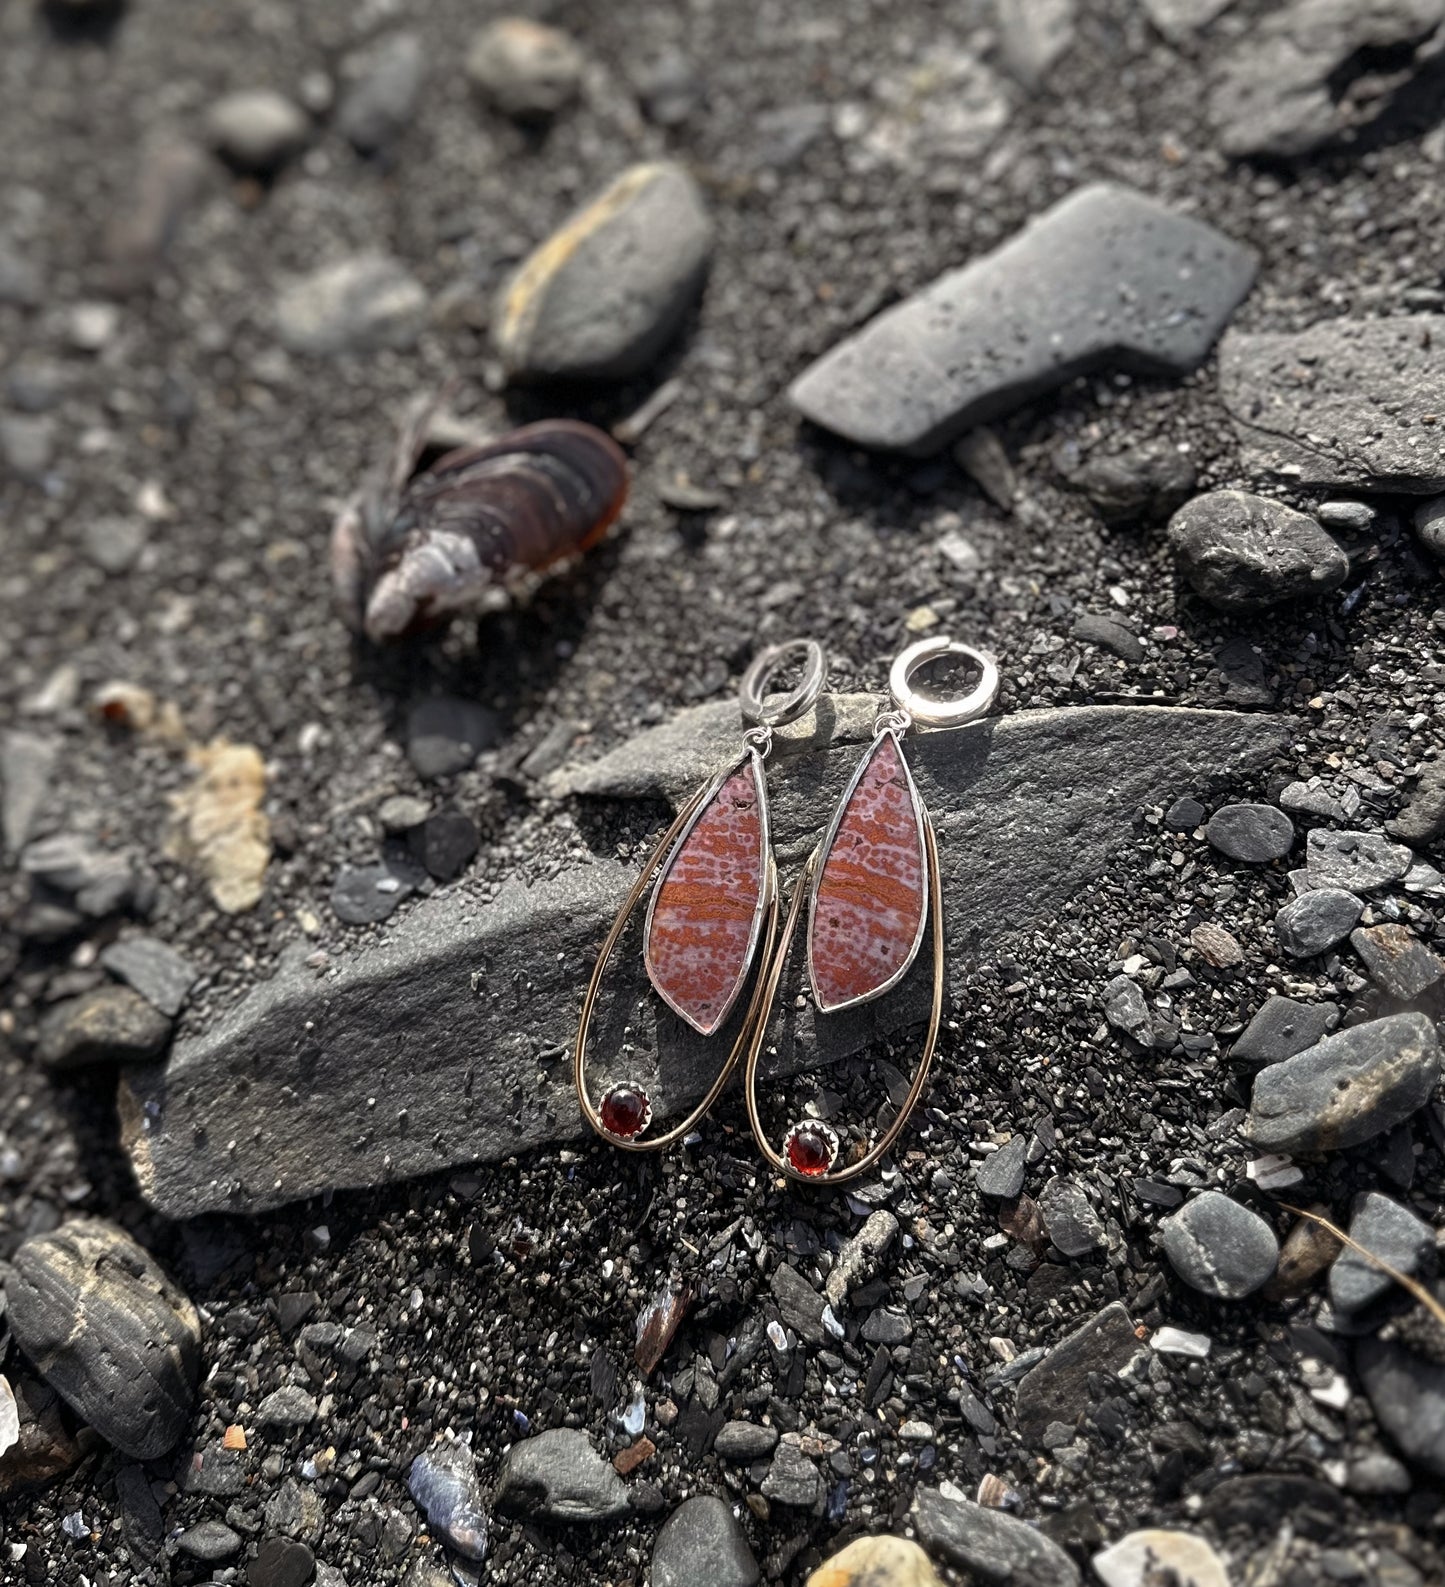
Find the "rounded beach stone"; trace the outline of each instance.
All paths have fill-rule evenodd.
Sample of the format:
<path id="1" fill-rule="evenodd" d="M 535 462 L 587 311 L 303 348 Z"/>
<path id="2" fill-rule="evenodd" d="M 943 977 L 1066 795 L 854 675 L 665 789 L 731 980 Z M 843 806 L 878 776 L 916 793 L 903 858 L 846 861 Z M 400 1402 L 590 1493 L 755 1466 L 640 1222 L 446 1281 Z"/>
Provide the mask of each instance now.
<path id="1" fill-rule="evenodd" d="M 1276 934 L 1284 951 L 1294 957 L 1301 958 L 1324 952 L 1346 938 L 1364 911 L 1362 901 L 1347 891 L 1337 888 L 1323 888 L 1304 893 L 1281 909 L 1275 917 Z"/>
<path id="2" fill-rule="evenodd" d="M 1211 846 L 1231 858 L 1249 863 L 1265 863 L 1285 857 L 1293 847 L 1296 836 L 1295 827 L 1287 815 L 1269 804 L 1237 803 L 1224 806 L 1208 822 L 1207 836 Z"/>
<path id="3" fill-rule="evenodd" d="M 1204 1191 L 1160 1225 L 1159 1240 L 1176 1273 L 1193 1288 L 1216 1299 L 1239 1299 L 1262 1287 L 1274 1273 L 1278 1260 L 1278 1241 L 1266 1221 L 1248 1208 L 1217 1191 Z"/>

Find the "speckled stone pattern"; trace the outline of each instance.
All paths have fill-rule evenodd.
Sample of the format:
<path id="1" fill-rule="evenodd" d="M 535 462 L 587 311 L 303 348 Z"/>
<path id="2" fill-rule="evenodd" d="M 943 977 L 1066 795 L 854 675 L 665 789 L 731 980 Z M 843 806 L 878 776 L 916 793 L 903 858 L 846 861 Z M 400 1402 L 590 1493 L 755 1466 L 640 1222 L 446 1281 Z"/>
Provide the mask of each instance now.
<path id="1" fill-rule="evenodd" d="M 763 795 L 755 760 L 750 756 L 719 788 L 667 863 L 658 881 L 647 937 L 646 964 L 653 986 L 670 1007 L 702 1034 L 712 1034 L 724 1021 L 748 972 L 754 923 L 762 899 L 764 839 Z"/>
<path id="2" fill-rule="evenodd" d="M 826 856 L 811 913 L 809 954 L 815 998 L 823 1012 L 870 997 L 888 986 L 907 966 L 915 951 L 925 907 L 926 866 L 922 832 L 900 746 L 890 734 L 880 739 L 849 798 Z"/>

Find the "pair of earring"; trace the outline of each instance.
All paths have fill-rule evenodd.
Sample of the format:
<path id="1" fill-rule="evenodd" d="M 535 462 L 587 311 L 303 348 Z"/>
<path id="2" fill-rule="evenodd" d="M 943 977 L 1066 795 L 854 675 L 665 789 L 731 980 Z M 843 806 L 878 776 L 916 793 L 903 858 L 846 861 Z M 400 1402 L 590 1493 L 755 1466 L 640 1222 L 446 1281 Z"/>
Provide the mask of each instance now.
<path id="1" fill-rule="evenodd" d="M 879 712 L 870 744 L 795 888 L 781 935 L 776 866 L 771 851 L 764 766 L 775 731 L 811 710 L 826 682 L 826 658 L 816 641 L 797 640 L 765 650 L 752 662 L 739 687 L 745 730 L 740 758 L 692 795 L 654 848 L 602 945 L 584 997 L 574 1052 L 574 1077 L 582 1113 L 596 1133 L 626 1151 L 659 1151 L 685 1136 L 709 1110 L 744 1057 L 744 1097 L 755 1140 L 768 1163 L 789 1178 L 835 1185 L 867 1173 L 897 1140 L 926 1085 L 941 1018 L 944 975 L 944 929 L 936 838 L 903 750 L 908 731 L 959 727 L 988 713 L 999 690 L 999 670 L 988 655 L 945 637 L 920 641 L 899 654 L 890 671 L 891 706 Z M 914 963 L 931 918 L 933 950 L 932 1003 L 924 1043 L 906 1098 L 890 1124 L 869 1141 L 861 1129 L 842 1167 L 840 1135 L 831 1125 L 808 1117 L 792 1125 L 776 1148 L 758 1113 L 757 1078 L 768 1022 L 806 900 L 808 908 L 807 966 L 815 1006 L 824 1015 L 864 1004 L 896 987 Z M 650 887 L 642 954 L 649 980 L 661 999 L 702 1037 L 716 1034 L 738 1002 L 760 950 L 762 967 L 727 1057 L 698 1106 L 664 1133 L 650 1135 L 652 1100 L 635 1078 L 614 1082 L 594 1107 L 585 1073 L 588 1036 L 605 972 L 630 917 Z M 918 670 L 946 655 L 967 659 L 981 674 L 970 693 L 942 700 L 913 687 Z M 802 679 L 790 693 L 770 696 L 766 687 L 783 667 L 801 656 Z"/>

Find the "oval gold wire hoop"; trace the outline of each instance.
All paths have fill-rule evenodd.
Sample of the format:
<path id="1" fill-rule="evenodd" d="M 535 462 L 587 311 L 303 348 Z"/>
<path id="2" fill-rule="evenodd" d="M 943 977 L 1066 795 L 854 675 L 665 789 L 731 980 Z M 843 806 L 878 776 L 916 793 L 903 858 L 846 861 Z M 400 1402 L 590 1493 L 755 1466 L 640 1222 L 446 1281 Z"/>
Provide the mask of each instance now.
<path id="1" fill-rule="evenodd" d="M 816 849 L 797 884 L 779 945 L 759 985 L 766 992 L 766 1000 L 753 1027 L 745 1071 L 744 1091 L 749 1120 L 759 1149 L 772 1167 L 794 1181 L 813 1186 L 838 1185 L 857 1178 L 874 1167 L 899 1139 L 926 1085 L 934 1053 L 942 1014 L 944 953 L 941 887 L 936 839 L 931 821 L 925 812 L 923 823 L 930 879 L 929 893 L 934 955 L 932 1004 L 923 1050 L 908 1093 L 894 1121 L 860 1160 L 818 1175 L 804 1175 L 793 1169 L 769 1141 L 758 1111 L 756 1085 L 760 1056 L 778 989 L 819 854 Z"/>
<path id="2" fill-rule="evenodd" d="M 607 1132 L 590 1098 L 586 1078 L 586 1045 L 604 973 L 627 923 L 642 898 L 656 870 L 713 785 L 706 781 L 684 806 L 657 844 L 628 894 L 600 950 L 584 998 L 574 1047 L 574 1083 L 581 1111 L 591 1128 L 610 1145 L 624 1151 L 647 1152 L 664 1149 L 686 1135 L 712 1107 L 738 1064 L 760 1011 L 765 977 L 759 973 L 743 1024 L 727 1059 L 703 1100 L 679 1123 L 664 1134 L 643 1140 L 625 1140 Z M 769 965 L 777 937 L 779 910 L 776 866 L 769 854 L 764 884 L 767 890 L 767 923 L 761 950 L 763 966 Z"/>

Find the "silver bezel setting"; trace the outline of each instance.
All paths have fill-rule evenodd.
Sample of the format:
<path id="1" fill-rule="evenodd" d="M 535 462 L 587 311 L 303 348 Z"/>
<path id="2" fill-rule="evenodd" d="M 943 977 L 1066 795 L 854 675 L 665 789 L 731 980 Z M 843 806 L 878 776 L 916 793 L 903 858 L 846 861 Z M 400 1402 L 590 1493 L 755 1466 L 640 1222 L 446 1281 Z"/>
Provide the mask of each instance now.
<path id="1" fill-rule="evenodd" d="M 808 973 L 815 1003 L 820 1013 L 838 1012 L 867 1003 L 885 994 L 900 982 L 915 962 L 925 934 L 928 916 L 929 862 L 924 834 L 925 810 L 905 754 L 899 729 L 890 727 L 877 734 L 867 753 L 861 760 L 838 803 L 819 850 L 819 858 L 810 884 L 807 954 Z M 818 993 L 814 962 L 814 939 L 818 898 L 827 861 L 844 814 L 858 785 L 885 739 L 893 741 L 906 778 L 915 819 L 924 903 L 913 942 L 903 963 L 890 978 L 866 994 L 834 1004 L 824 1004 Z"/>
<path id="2" fill-rule="evenodd" d="M 837 1132 L 829 1125 L 818 1119 L 805 1118 L 792 1123 L 783 1137 L 781 1156 L 791 1172 L 806 1180 L 821 1178 L 831 1172 L 836 1165 L 841 1149 L 841 1140 Z M 792 1141 L 805 1130 L 815 1130 L 823 1136 L 827 1144 L 829 1155 L 827 1164 L 815 1174 L 809 1174 L 794 1167 L 789 1158 L 789 1149 Z"/>
<path id="3" fill-rule="evenodd" d="M 601 1106 L 598 1110 L 598 1117 L 601 1118 L 601 1108 L 605 1107 L 607 1099 L 617 1090 L 632 1090 L 643 1098 L 645 1105 L 644 1119 L 638 1129 L 630 1135 L 620 1135 L 608 1129 L 603 1124 L 603 1132 L 607 1138 L 615 1142 L 626 1143 L 639 1140 L 651 1125 L 653 1118 L 653 1108 L 649 1091 L 638 1082 L 631 1080 L 613 1082 L 603 1094 Z"/>
<path id="4" fill-rule="evenodd" d="M 762 760 L 756 749 L 752 748 L 712 779 L 691 818 L 679 834 L 652 882 L 644 924 L 644 962 L 650 983 L 666 1005 L 700 1035 L 711 1036 L 727 1021 L 749 977 L 762 928 L 762 922 L 771 903 L 773 891 L 773 874 L 770 865 L 770 821 Z M 722 1010 L 710 1025 L 703 1025 L 678 1006 L 658 982 L 651 949 L 654 914 L 659 894 L 682 848 L 702 816 L 723 786 L 746 764 L 750 769 L 757 797 L 760 821 L 759 871 L 761 882 L 741 972 Z"/>

